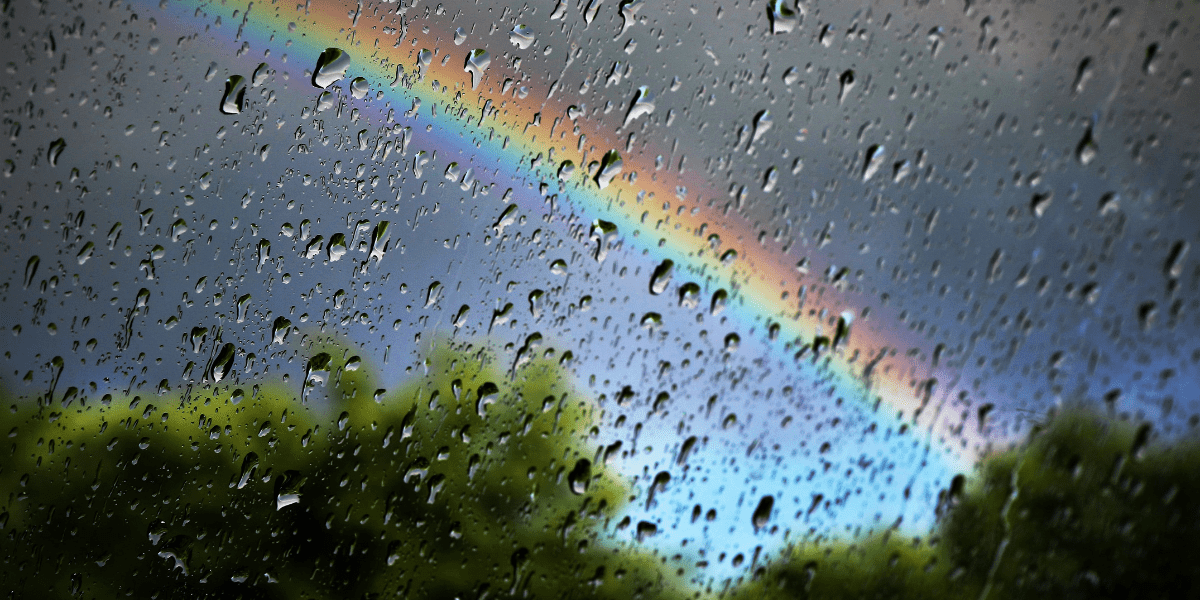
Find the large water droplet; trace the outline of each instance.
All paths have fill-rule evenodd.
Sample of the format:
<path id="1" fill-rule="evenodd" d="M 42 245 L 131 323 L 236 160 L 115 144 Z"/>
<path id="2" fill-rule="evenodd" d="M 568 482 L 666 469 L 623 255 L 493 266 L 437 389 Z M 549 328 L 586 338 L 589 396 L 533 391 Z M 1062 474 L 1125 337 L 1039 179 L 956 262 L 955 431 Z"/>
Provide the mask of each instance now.
<path id="1" fill-rule="evenodd" d="M 27 260 L 27 262 L 24 273 L 23 285 L 26 290 L 31 285 L 36 275 L 37 270 L 40 263 L 40 259 L 36 254 Z"/>
<path id="2" fill-rule="evenodd" d="M 351 82 L 351 94 L 354 99 L 363 99 L 367 94 L 369 90 L 369 83 L 364 77 L 356 77 Z"/>
<path id="3" fill-rule="evenodd" d="M 329 262 L 335 262 L 339 260 L 349 251 L 347 245 L 344 233 L 336 233 L 331 236 L 327 249 L 327 254 Z"/>
<path id="4" fill-rule="evenodd" d="M 701 289 L 699 285 L 693 282 L 689 282 L 682 285 L 679 290 L 679 306 L 689 309 L 694 309 L 699 306 Z"/>
<path id="5" fill-rule="evenodd" d="M 239 75 L 233 75 L 226 80 L 224 93 L 221 100 L 220 109 L 222 113 L 230 115 L 240 113 L 244 105 L 246 86 L 245 79 Z"/>
<path id="6" fill-rule="evenodd" d="M 338 48 L 330 47 L 323 51 L 319 57 L 312 78 L 313 85 L 323 89 L 331 85 L 343 77 L 350 64 L 350 55 Z"/>
<path id="7" fill-rule="evenodd" d="M 848 69 L 839 76 L 839 87 L 838 102 L 841 103 L 849 92 L 854 86 L 856 81 L 855 72 L 853 69 Z"/>
<path id="8" fill-rule="evenodd" d="M 882 145 L 872 145 L 867 150 L 863 172 L 863 181 L 869 181 L 882 167 L 886 158 L 886 148 Z"/>
<path id="9" fill-rule="evenodd" d="M 576 170 L 573 161 L 565 160 L 561 164 L 558 170 L 558 177 L 562 180 L 569 180 Z"/>
<path id="10" fill-rule="evenodd" d="M 291 330 L 292 323 L 287 319 L 283 317 L 277 317 L 274 321 L 272 327 L 272 344 L 284 345 Z"/>
<path id="11" fill-rule="evenodd" d="M 1076 157 L 1080 164 L 1086 166 L 1097 156 L 1099 148 L 1093 137 L 1093 128 L 1089 126 L 1076 149 Z"/>
<path id="12" fill-rule="evenodd" d="M 640 86 L 636 91 L 626 115 L 623 125 L 627 125 L 639 117 L 651 114 L 655 109 L 654 98 L 647 86 Z"/>
<path id="13" fill-rule="evenodd" d="M 594 180 L 601 189 L 605 189 L 617 176 L 621 174 L 623 167 L 623 162 L 616 150 L 610 150 L 604 156 L 601 161 L 599 169 L 595 176 Z"/>
<path id="14" fill-rule="evenodd" d="M 253 87 L 258 87 L 262 85 L 270 75 L 270 70 L 268 64 L 264 62 L 265 63 L 260 63 L 253 73 L 251 79 Z"/>
<path id="15" fill-rule="evenodd" d="M 752 516 L 752 523 L 756 532 L 768 524 L 773 508 L 774 498 L 770 494 L 762 497 Z"/>
<path id="16" fill-rule="evenodd" d="M 47 155 L 47 159 L 52 167 L 57 165 L 59 158 L 65 149 L 66 145 L 65 139 L 60 137 L 49 144 Z"/>
<path id="17" fill-rule="evenodd" d="M 482 49 L 477 49 L 472 51 L 467 55 L 463 69 L 471 75 L 472 89 L 476 89 L 481 81 L 485 71 L 490 64 L 491 60 L 489 53 Z"/>
<path id="18" fill-rule="evenodd" d="M 792 8 L 787 5 L 787 0 L 770 0 L 768 7 L 768 16 L 770 21 L 772 33 L 777 34 L 787 33 L 793 31 L 799 23 L 799 18 L 796 12 Z"/>
<path id="19" fill-rule="evenodd" d="M 672 280 L 674 263 L 671 259 L 663 260 L 656 268 L 652 276 L 649 287 L 651 295 L 658 295 L 664 292 L 667 288 Z"/>
<path id="20" fill-rule="evenodd" d="M 535 35 L 531 28 L 523 24 L 518 25 L 510 32 L 509 37 L 510 42 L 522 50 L 527 49 L 536 42 Z"/>
<path id="21" fill-rule="evenodd" d="M 216 384 L 228 377 L 231 371 L 236 352 L 236 347 L 231 343 L 226 343 L 221 349 L 213 361 L 206 376 Z"/>
<path id="22" fill-rule="evenodd" d="M 581 495 L 587 492 L 591 478 L 591 462 L 586 459 L 579 459 L 567 478 L 569 486 L 572 492 L 577 495 Z"/>
<path id="23" fill-rule="evenodd" d="M 728 301 L 728 292 L 723 289 L 719 289 L 713 294 L 710 306 L 710 312 L 714 317 L 723 311 Z"/>

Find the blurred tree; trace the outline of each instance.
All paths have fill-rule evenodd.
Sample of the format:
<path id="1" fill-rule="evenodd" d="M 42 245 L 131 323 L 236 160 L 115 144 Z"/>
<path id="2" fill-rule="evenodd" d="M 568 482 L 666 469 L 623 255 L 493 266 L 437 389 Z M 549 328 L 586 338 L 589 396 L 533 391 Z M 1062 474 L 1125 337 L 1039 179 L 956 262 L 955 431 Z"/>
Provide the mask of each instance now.
<path id="1" fill-rule="evenodd" d="M 440 598 L 573 597 L 625 598 L 674 596 L 679 583 L 654 554 L 608 539 L 610 520 L 632 495 L 628 482 L 608 470 L 586 443 L 593 419 L 591 404 L 574 393 L 563 369 L 549 357 L 537 357 L 515 370 L 494 368 L 482 350 L 437 348 L 424 363 L 425 372 L 393 391 L 378 390 L 375 371 L 340 345 L 312 349 L 300 396 L 286 383 L 261 381 L 245 388 L 227 385 L 153 395 L 110 395 L 88 401 L 72 392 L 36 401 L 8 396 L 0 424 L 11 440 L 0 461 L 0 488 L 7 492 L 0 510 L 0 579 L 15 597 L 347 598 L 392 596 Z"/>
<path id="2" fill-rule="evenodd" d="M 753 581 L 734 589 L 733 598 L 960 598 L 983 599 L 1018 598 L 1200 598 L 1200 563 L 1192 554 L 1200 535 L 1200 444 L 1190 440 L 1168 447 L 1150 449 L 1151 427 L 1102 417 L 1081 408 L 1055 415 L 1020 447 L 984 459 L 973 481 L 958 477 L 942 495 L 939 511 L 943 522 L 928 540 L 902 540 L 889 532 L 854 543 L 815 543 L 794 545 L 784 559 L 757 573 Z"/>

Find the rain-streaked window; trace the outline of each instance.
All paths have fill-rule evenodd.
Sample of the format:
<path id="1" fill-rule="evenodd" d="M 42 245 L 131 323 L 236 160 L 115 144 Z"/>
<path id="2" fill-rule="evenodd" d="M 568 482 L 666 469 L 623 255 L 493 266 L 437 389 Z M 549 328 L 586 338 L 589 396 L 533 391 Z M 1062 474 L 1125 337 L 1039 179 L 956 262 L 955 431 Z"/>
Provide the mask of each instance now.
<path id="1" fill-rule="evenodd" d="M 1200 10 L 1194 2 L 770 1 L 531 0 L 519 3 L 418 0 L 0 0 L 0 107 L 6 139 L 0 183 L 0 434 L 0 591 L 13 598 L 859 598 L 1192 597 L 1200 594 L 1197 464 L 1200 273 L 1191 247 L 1200 242 L 1195 194 Z"/>

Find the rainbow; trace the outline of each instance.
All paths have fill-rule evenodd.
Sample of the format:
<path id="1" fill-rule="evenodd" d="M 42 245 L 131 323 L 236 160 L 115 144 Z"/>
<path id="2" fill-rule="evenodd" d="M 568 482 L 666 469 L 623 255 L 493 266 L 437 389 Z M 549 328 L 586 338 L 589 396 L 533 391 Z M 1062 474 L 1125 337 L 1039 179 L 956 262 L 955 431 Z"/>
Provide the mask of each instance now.
<path id="1" fill-rule="evenodd" d="M 503 197 L 531 209 L 544 206 L 548 193 L 559 193 L 559 209 L 552 218 L 586 228 L 598 220 L 615 225 L 623 246 L 641 251 L 652 264 L 673 261 L 676 281 L 694 280 L 709 294 L 718 289 L 728 290 L 727 316 L 772 345 L 782 361 L 806 365 L 816 362 L 841 389 L 855 390 L 863 402 L 886 408 L 929 435 L 929 445 L 942 447 L 940 462 L 965 471 L 994 444 L 982 426 L 968 418 L 958 385 L 967 366 L 937 359 L 936 352 L 906 352 L 924 343 L 884 307 L 865 310 L 869 303 L 846 282 L 819 275 L 832 267 L 815 261 L 801 272 L 794 249 L 814 243 L 800 236 L 783 244 L 759 241 L 758 231 L 727 209 L 731 195 L 712 186 L 701 171 L 655 164 L 656 148 L 641 142 L 632 150 L 609 118 L 571 118 L 570 94 L 551 79 L 520 81 L 497 57 L 513 47 L 487 49 L 494 58 L 476 86 L 462 65 L 475 46 L 451 44 L 453 31 L 424 30 L 420 19 L 406 25 L 395 2 L 366 7 L 354 1 L 273 4 L 142 0 L 162 29 L 182 35 L 203 30 L 225 42 L 220 60 L 236 72 L 250 73 L 263 59 L 288 76 L 272 83 L 310 102 L 319 92 L 307 74 L 327 47 L 341 48 L 353 58 L 343 84 L 360 75 L 372 83 L 366 99 L 345 99 L 400 152 L 403 136 L 416 137 L 415 146 L 469 159 L 467 164 L 481 181 L 493 172 L 526 183 Z M 614 149 L 622 155 L 622 172 L 602 189 L 583 167 Z M 559 187 L 559 167 L 566 159 L 581 167 Z M 426 65 L 419 64 L 420 50 L 441 49 Z M 235 57 L 227 50 L 246 44 L 250 50 Z M 544 181 L 551 186 L 546 196 L 537 188 Z M 416 115 L 405 115 L 416 102 L 420 107 Z M 624 110 L 614 110 L 613 118 L 624 118 Z"/>

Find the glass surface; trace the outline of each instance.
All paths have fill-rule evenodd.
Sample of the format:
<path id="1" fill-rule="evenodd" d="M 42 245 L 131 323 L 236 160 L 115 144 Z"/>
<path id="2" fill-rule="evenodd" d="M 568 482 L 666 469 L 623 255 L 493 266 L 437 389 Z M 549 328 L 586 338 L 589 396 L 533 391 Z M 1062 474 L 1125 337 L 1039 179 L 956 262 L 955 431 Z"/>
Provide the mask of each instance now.
<path id="1" fill-rule="evenodd" d="M 1 318 L 0 587 L 9 597 L 828 598 L 1192 597 L 1200 594 L 1196 519 L 1200 275 L 1195 191 L 1200 10 L 1195 2 L 651 2 L 647 0 L 389 1 L 2 0 L 0 107 L 7 139 L 0 190 Z"/>

